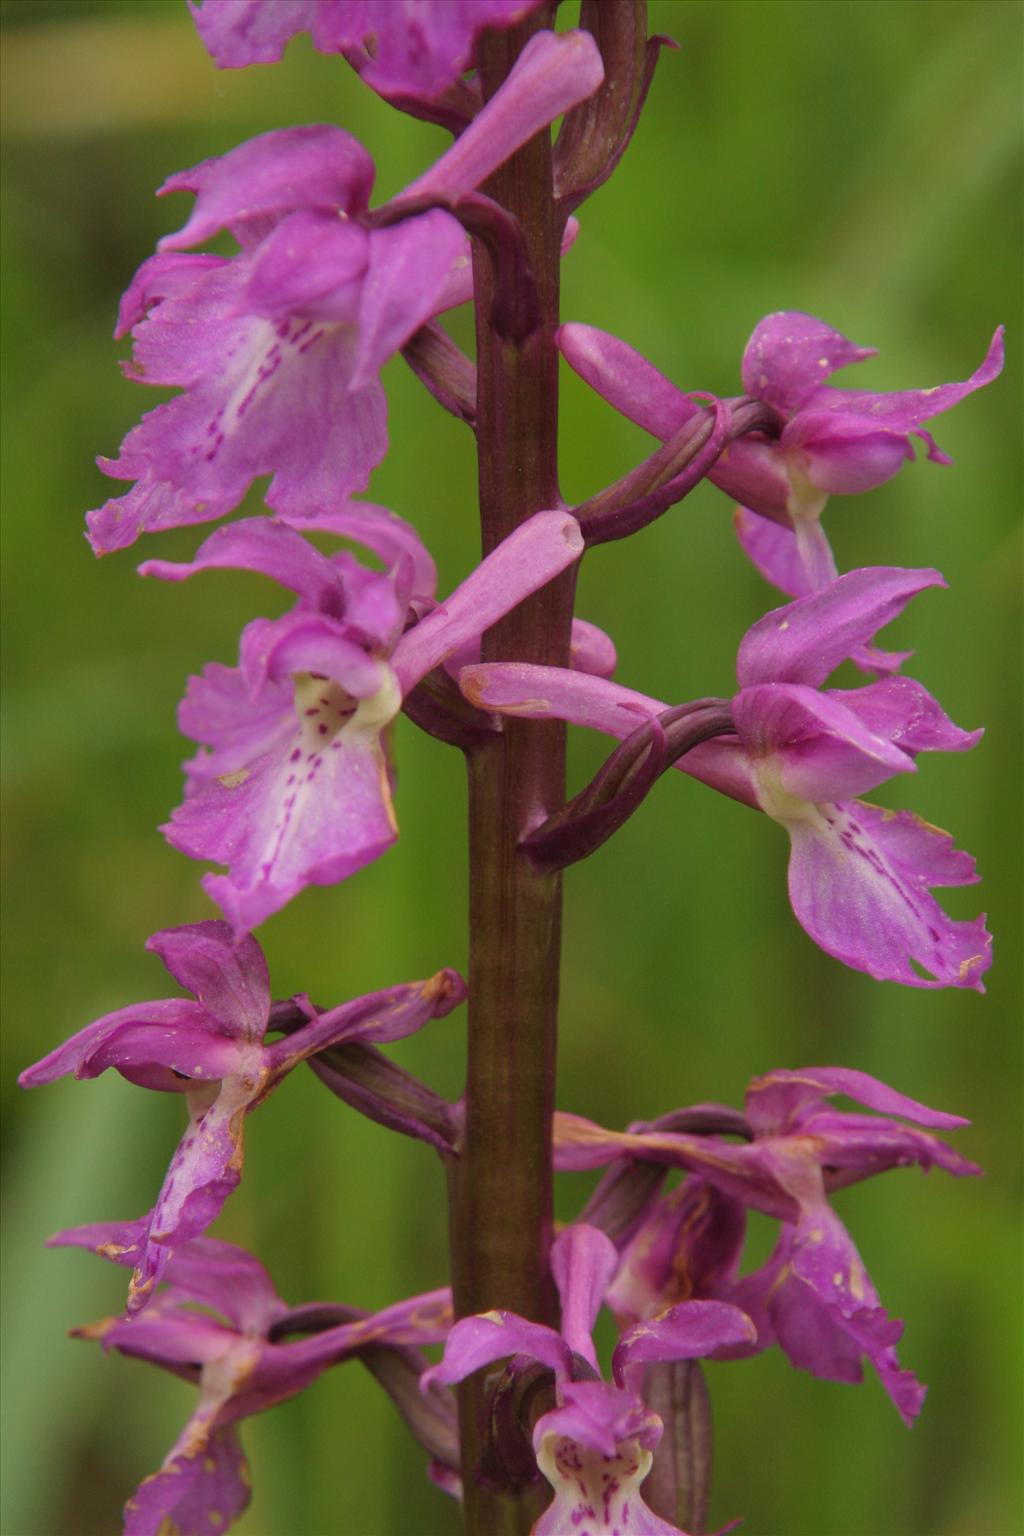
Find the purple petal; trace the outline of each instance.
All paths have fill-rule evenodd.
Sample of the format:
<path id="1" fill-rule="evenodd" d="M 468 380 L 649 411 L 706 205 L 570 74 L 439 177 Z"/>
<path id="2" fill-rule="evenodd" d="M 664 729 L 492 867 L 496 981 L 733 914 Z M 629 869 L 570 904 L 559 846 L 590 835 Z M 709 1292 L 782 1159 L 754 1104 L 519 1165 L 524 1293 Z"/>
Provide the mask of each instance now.
<path id="1" fill-rule="evenodd" d="M 239 669 L 212 662 L 205 667 L 201 676 L 190 676 L 186 694 L 178 708 L 178 725 L 183 734 L 213 747 L 213 751 L 201 750 L 187 765 L 189 794 L 219 778 L 232 775 L 266 753 L 289 748 L 296 729 L 292 682 L 266 683 L 255 701 Z"/>
<path id="2" fill-rule="evenodd" d="M 435 1382 L 450 1384 L 460 1381 L 482 1367 L 515 1354 L 525 1354 L 545 1365 L 560 1378 L 568 1379 L 571 1372 L 571 1350 L 562 1335 L 549 1327 L 531 1322 L 507 1311 L 492 1311 L 484 1314 L 466 1317 L 455 1323 L 448 1336 L 442 1361 L 421 1376 L 421 1390 L 425 1391 Z"/>
<path id="3" fill-rule="evenodd" d="M 796 464 L 807 481 L 823 494 L 857 494 L 880 486 L 895 476 L 906 461 L 914 459 L 913 451 L 906 435 L 856 417 L 845 416 L 836 411 L 805 409 L 798 414 L 783 433 L 779 448 Z"/>
<path id="4" fill-rule="evenodd" d="M 385 573 L 366 566 L 348 550 L 337 550 L 328 558 L 339 575 L 344 592 L 343 623 L 348 637 L 376 655 L 387 654 L 392 650 L 408 619 L 409 594 L 412 571 L 408 561 L 403 561 L 399 571 Z"/>
<path id="5" fill-rule="evenodd" d="M 74 1337 L 99 1342 L 105 1351 L 114 1348 L 128 1356 L 141 1359 L 177 1374 L 195 1377 L 195 1367 L 221 1360 L 238 1336 L 210 1318 L 192 1311 L 178 1308 L 171 1299 L 161 1296 L 143 1316 L 131 1319 L 107 1318 L 95 1324 L 73 1330 Z"/>
<path id="6" fill-rule="evenodd" d="M 613 641 L 606 633 L 587 621 L 574 618 L 571 627 L 570 650 L 570 670 L 605 678 L 612 676 L 617 664 L 617 655 Z M 445 669 L 456 681 L 465 668 L 479 663 L 481 650 L 480 636 L 467 641 L 447 657 L 444 663 Z"/>
<path id="7" fill-rule="evenodd" d="M 617 655 L 614 643 L 608 635 L 595 625 L 579 618 L 573 618 L 570 651 L 570 666 L 571 670 L 603 678 L 611 678 L 617 666 Z"/>
<path id="8" fill-rule="evenodd" d="M 253 253 L 244 295 L 244 308 L 271 321 L 282 321 L 293 315 L 334 324 L 356 325 L 360 301 L 370 259 L 371 237 L 360 225 L 339 219 L 337 213 L 300 210 L 285 217 Z"/>
<path id="9" fill-rule="evenodd" d="M 281 522 L 262 517 L 242 520 L 218 529 L 205 540 L 190 563 L 176 563 L 160 560 L 145 561 L 138 569 L 140 575 L 180 581 L 207 569 L 239 569 L 263 573 L 296 593 L 313 607 L 329 611 L 332 598 L 336 605 L 340 600 L 340 579 L 331 561 L 299 533 Z"/>
<path id="10" fill-rule="evenodd" d="M 207 1237 L 198 1237 L 178 1249 L 169 1260 L 164 1276 L 174 1290 L 168 1293 L 208 1306 L 221 1313 L 242 1333 L 266 1335 L 271 1325 L 288 1310 L 279 1298 L 265 1269 L 252 1255 L 235 1245 Z"/>
<path id="11" fill-rule="evenodd" d="M 179 984 L 191 991 L 210 1016 L 233 1035 L 260 1043 L 266 1030 L 271 1000 L 269 977 L 262 949 L 252 937 L 234 943 L 228 925 L 219 921 L 208 921 L 155 933 L 146 942 L 147 949 L 158 954 L 168 970 Z"/>
<path id="12" fill-rule="evenodd" d="M 476 38 L 484 27 L 505 27 L 513 25 L 534 10 L 543 0 L 473 0 L 472 5 L 397 7 L 389 0 L 357 0 L 344 8 L 365 20 L 362 25 L 374 44 L 367 50 L 370 61 L 358 69 L 364 81 L 386 98 L 407 95 L 414 99 L 434 100 L 444 92 L 473 61 Z"/>
<path id="13" fill-rule="evenodd" d="M 92 1223 L 60 1231 L 47 1240 L 47 1247 L 68 1246 L 82 1247 L 112 1262 L 132 1267 L 137 1263 L 148 1235 L 152 1212 L 143 1217 L 125 1222 L 106 1222 Z"/>
<path id="14" fill-rule="evenodd" d="M 679 1297 L 708 1296 L 735 1280 L 747 1228 L 743 1206 L 724 1196 L 702 1180 L 693 1176 L 658 1201 L 623 1251 L 619 1270 L 607 1294 L 607 1304 L 619 1319 L 627 1323 L 644 1321 Z"/>
<path id="15" fill-rule="evenodd" d="M 540 1464 L 540 1449 L 554 1434 L 570 1437 L 583 1447 L 608 1457 L 616 1457 L 621 1442 L 636 1441 L 652 1449 L 661 1439 L 662 1428 L 660 1418 L 648 1410 L 638 1395 L 611 1384 L 598 1381 L 559 1382 L 559 1407 L 539 1419 L 534 1430 L 534 1442 Z"/>
<path id="16" fill-rule="evenodd" d="M 838 571 L 828 538 L 825 534 L 820 521 L 821 506 L 814 504 L 809 507 L 795 506 L 792 517 L 797 553 L 806 573 L 810 591 L 817 591 L 826 587 L 836 579 Z"/>
<path id="17" fill-rule="evenodd" d="M 916 594 L 932 586 L 946 586 L 939 571 L 880 567 L 855 570 L 845 574 L 826 587 L 766 615 L 749 630 L 740 644 L 737 660 L 737 676 L 741 689 L 759 683 L 791 682 L 819 686 L 838 665 L 899 614 Z"/>
<path id="18" fill-rule="evenodd" d="M 838 1111 L 823 1106 L 807 1111 L 801 1122 L 820 1143 L 822 1164 L 826 1167 L 826 1187 L 830 1192 L 891 1168 L 919 1166 L 925 1173 L 935 1166 L 954 1177 L 978 1177 L 983 1170 L 930 1133 L 905 1126 L 891 1119 Z"/>
<path id="19" fill-rule="evenodd" d="M 822 558 L 826 558 L 829 569 L 828 582 L 835 578 L 836 569 L 826 537 L 818 519 L 798 519 L 796 525 L 802 537 L 798 542 L 797 531 L 750 511 L 745 506 L 737 506 L 734 516 L 734 524 L 741 547 L 764 578 L 790 597 L 803 597 L 816 590 L 817 584 L 812 580 L 811 571 L 822 566 Z M 850 660 L 861 670 L 874 675 L 895 671 L 913 655 L 912 651 L 888 652 L 873 646 L 862 646 L 851 651 Z M 809 564 L 807 558 L 808 533 L 823 542 L 827 555 Z"/>
<path id="20" fill-rule="evenodd" d="M 433 600 L 436 592 L 436 569 L 432 558 L 415 529 L 395 513 L 381 506 L 351 501 L 341 507 L 328 508 L 316 516 L 291 515 L 288 519 L 291 526 L 311 532 L 330 532 L 362 544 L 380 557 L 392 572 L 398 572 L 406 565 L 410 573 L 402 582 L 408 589 L 408 597 Z"/>
<path id="21" fill-rule="evenodd" d="M 889 812 L 862 802 L 819 807 L 805 818 L 786 822 L 792 843 L 789 877 L 789 893 L 797 919 L 819 946 L 845 963 L 874 977 L 922 987 L 958 986 L 984 991 L 982 975 L 991 963 L 991 941 L 981 917 L 973 921 L 951 921 L 930 894 L 930 886 L 973 883 L 977 879 L 970 855 L 954 850 L 950 836 L 915 817 L 911 812 Z"/>
<path id="22" fill-rule="evenodd" d="M 738 540 L 745 553 L 765 580 L 790 597 L 797 598 L 809 595 L 813 590 L 798 550 L 794 531 L 751 511 L 741 504 L 735 509 L 734 526 Z"/>
<path id="23" fill-rule="evenodd" d="M 854 1244 L 839 1219 L 823 1204 L 800 1222 L 790 1238 L 787 1269 L 793 1279 L 784 1279 L 770 1305 L 780 1343 L 794 1364 L 829 1379 L 861 1380 L 860 1354 L 867 1354 L 907 1425 L 912 1423 L 923 1402 L 924 1390 L 913 1374 L 900 1368 L 895 1349 L 904 1325 L 886 1315 Z"/>
<path id="24" fill-rule="evenodd" d="M 190 9 L 203 42 L 220 67 L 234 68 L 279 60 L 289 39 L 300 31 L 311 31 L 314 45 L 322 53 L 345 53 L 368 85 L 384 96 L 430 101 L 443 93 L 473 61 L 475 38 L 484 26 L 510 26 L 527 15 L 541 0 L 472 0 L 471 4 L 396 5 L 395 0 L 207 0 L 199 5 L 190 0 Z"/>
<path id="25" fill-rule="evenodd" d="M 467 997 L 467 987 L 457 972 L 446 968 L 425 981 L 407 984 L 361 998 L 318 1016 L 308 1024 L 267 1048 L 266 1059 L 275 1075 L 288 1070 L 296 1064 L 328 1046 L 343 1043 L 381 1044 L 404 1038 L 416 1032 L 432 1019 L 446 1016 Z"/>
<path id="26" fill-rule="evenodd" d="M 579 1116 L 556 1111 L 553 1129 L 554 1164 L 556 1171 L 580 1171 L 601 1167 L 624 1155 L 692 1170 L 726 1195 L 766 1214 L 786 1220 L 795 1220 L 799 1213 L 799 1201 L 782 1179 L 777 1159 L 765 1148 L 733 1145 L 712 1137 L 656 1131 L 636 1132 L 611 1132 Z"/>
<path id="27" fill-rule="evenodd" d="M 161 1092 L 188 1092 L 192 1085 L 219 1081 L 237 1071 L 246 1049 L 245 1043 L 234 1036 L 219 1034 L 207 1017 L 200 1025 L 176 1028 L 173 1032 L 153 1028 L 152 1021 L 136 1025 L 130 1023 L 107 1040 L 90 1058 L 87 1071 L 79 1071 L 78 1076 L 96 1076 L 111 1066 L 135 1085 Z"/>
<path id="28" fill-rule="evenodd" d="M 758 323 L 743 353 L 742 376 L 744 391 L 771 405 L 787 416 L 800 408 L 834 371 L 849 364 L 865 360 L 877 354 L 877 349 L 859 347 L 820 320 L 801 312 L 782 311 L 768 315 Z"/>
<path id="29" fill-rule="evenodd" d="M 127 1306 L 129 1316 L 141 1310 L 149 1302 L 175 1248 L 200 1235 L 217 1218 L 227 1198 L 240 1182 L 243 1157 L 244 1116 L 264 1087 L 266 1074 L 256 1051 L 250 1073 L 227 1080 L 206 1111 L 195 1115 L 177 1148 L 152 1213 L 150 1229 L 145 1249 L 136 1265 L 130 1285 Z"/>
<path id="30" fill-rule="evenodd" d="M 958 728 L 923 686 L 912 679 L 904 677 L 890 677 L 854 691 L 829 690 L 829 697 L 839 702 L 855 715 L 871 732 L 892 742 L 911 755 L 926 750 L 963 751 L 974 747 L 984 734 L 981 729 L 971 732 Z"/>
<path id="31" fill-rule="evenodd" d="M 242 671 L 257 701 L 264 686 L 309 673 L 313 680 L 295 686 L 295 708 L 303 727 L 303 737 L 306 746 L 334 741 L 337 728 L 354 720 L 353 706 L 357 700 L 366 706 L 386 693 L 389 704 L 396 685 L 386 664 L 367 653 L 363 639 L 348 621 L 297 609 L 275 621 L 254 621 L 244 631 L 240 649 Z M 385 630 L 393 627 L 387 621 L 395 612 L 387 581 L 378 596 L 385 598 L 385 610 L 379 617 Z"/>
<path id="32" fill-rule="evenodd" d="M 771 683 L 743 689 L 731 703 L 737 735 L 753 756 L 763 810 L 781 820 L 800 811 L 787 803 L 788 797 L 813 804 L 860 795 L 897 774 L 916 771 L 913 759 L 905 750 L 867 728 L 856 713 L 829 695 L 799 684 Z"/>
<path id="33" fill-rule="evenodd" d="M 604 71 L 599 49 L 588 31 L 574 30 L 559 35 L 546 30 L 535 34 L 524 47 L 506 80 L 453 145 L 428 172 L 404 190 L 403 197 L 437 196 L 453 199 L 473 190 L 518 149 L 560 115 L 594 93 L 603 81 Z"/>
<path id="34" fill-rule="evenodd" d="M 184 228 L 158 242 L 159 251 L 178 250 L 203 243 L 227 228 L 244 244 L 263 237 L 280 218 L 299 209 L 336 213 L 339 209 L 349 216 L 366 210 L 375 175 L 372 158 L 352 136 L 334 125 L 315 124 L 273 130 L 255 137 L 218 158 L 211 159 L 167 179 L 158 195 L 185 190 L 196 194 L 196 204 Z"/>
<path id="35" fill-rule="evenodd" d="M 786 457 L 778 442 L 751 432 L 729 444 L 709 471 L 707 478 L 727 495 L 767 519 L 787 528 L 804 507 L 805 494 L 798 495 L 793 483 Z"/>
<path id="36" fill-rule="evenodd" d="M 553 1123 L 553 1141 L 554 1163 L 556 1171 L 583 1171 L 605 1166 L 621 1156 L 640 1153 L 641 1146 L 631 1140 L 631 1133 L 608 1131 L 583 1117 L 563 1111 L 555 1111 Z"/>
<path id="37" fill-rule="evenodd" d="M 564 1229 L 556 1238 L 551 1249 L 550 1262 L 561 1303 L 562 1334 L 571 1349 L 588 1361 L 595 1371 L 599 1369 L 591 1334 L 605 1294 L 619 1261 L 614 1243 L 600 1230 L 585 1223 L 574 1223 Z"/>
<path id="38" fill-rule="evenodd" d="M 247 259 L 239 258 L 198 278 L 186 294 L 160 302 L 135 331 L 135 372 L 148 383 L 177 385 L 187 392 L 151 411 L 125 438 L 118 461 L 100 460 L 101 469 L 115 478 L 138 481 L 133 490 L 89 514 L 90 537 L 98 554 L 129 545 L 141 532 L 213 520 L 235 509 L 257 476 L 273 474 L 265 499 L 277 513 L 310 515 L 362 487 L 386 450 L 384 395 L 376 381 L 353 393 L 350 387 L 357 338 L 353 329 L 296 317 L 274 322 L 246 311 Z"/>
<path id="39" fill-rule="evenodd" d="M 569 513 L 550 511 L 535 514 L 504 539 L 458 587 L 445 602 L 437 606 L 399 641 L 391 660 L 404 696 L 429 672 L 469 640 L 478 637 L 508 611 L 575 562 L 582 552 L 583 542 L 578 523 Z"/>
<path id="40" fill-rule="evenodd" d="M 404 1300 L 380 1311 L 300 1340 L 272 1348 L 285 1378 L 301 1371 L 305 1382 L 328 1367 L 364 1350 L 390 1345 L 397 1347 L 435 1344 L 450 1338 L 452 1331 L 452 1302 L 450 1288 L 439 1288 Z M 442 1370 L 439 1366 L 420 1377 L 420 1391 L 428 1391 L 427 1376 Z M 247 1406 L 246 1412 L 256 1410 Z"/>
<path id="41" fill-rule="evenodd" d="M 466 667 L 459 676 L 460 688 L 471 703 L 484 710 L 531 718 L 557 718 L 603 732 L 623 741 L 640 725 L 669 706 L 611 681 L 565 669 L 518 663 L 492 663 Z M 685 773 L 746 804 L 756 807 L 759 803 L 746 751 L 735 741 L 718 739 L 701 744 L 686 754 L 675 767 Z"/>
<path id="42" fill-rule="evenodd" d="M 207 254 L 163 253 L 148 258 L 141 264 L 121 300 L 114 335 L 119 340 L 139 324 L 153 305 L 170 298 L 179 298 L 190 293 L 198 280 L 211 270 L 228 266 L 228 258 Z"/>
<path id="43" fill-rule="evenodd" d="M 955 1129 L 971 1123 L 961 1117 L 934 1110 L 892 1088 L 866 1073 L 853 1069 L 826 1067 L 809 1067 L 793 1071 L 777 1070 L 752 1080 L 747 1091 L 744 1108 L 756 1136 L 781 1134 L 792 1126 L 806 1107 L 817 1105 L 821 1099 L 841 1094 L 883 1114 L 900 1116 L 919 1124 L 939 1129 Z"/>
<path id="44" fill-rule="evenodd" d="M 237 1046 L 214 1030 L 203 1006 L 186 999 L 170 999 L 133 1005 L 96 1020 L 19 1075 L 20 1086 L 29 1088 L 52 1082 L 72 1072 L 78 1078 L 94 1078 L 112 1066 L 131 1079 L 139 1068 L 151 1065 L 164 1068 L 168 1075 L 188 1065 L 187 1075 L 219 1077 L 237 1060 Z"/>
<path id="45" fill-rule="evenodd" d="M 221 68 L 239 68 L 255 63 L 271 63 L 280 59 L 287 43 L 297 32 L 313 30 L 325 9 L 324 0 L 189 0 L 189 7 L 197 30 L 210 55 Z"/>
<path id="46" fill-rule="evenodd" d="M 900 432 L 905 432 L 949 409 L 971 393 L 993 381 L 1002 371 L 1004 360 L 1004 327 L 999 326 L 995 332 L 983 363 L 967 380 L 921 390 L 886 393 L 829 390 L 823 393 L 821 403 L 830 410 L 847 415 L 857 415 Z M 809 401 L 810 409 L 815 409 L 819 403 L 816 399 Z"/>
<path id="47" fill-rule="evenodd" d="M 124 1536 L 159 1536 L 168 1531 L 188 1532 L 188 1536 L 220 1536 L 246 1509 L 252 1497 L 248 1464 L 234 1428 L 226 1427 L 207 1436 L 200 1451 L 173 1456 L 159 1472 L 145 1479 L 125 1506 Z"/>
<path id="48" fill-rule="evenodd" d="M 452 309 L 471 302 L 474 295 L 472 260 L 472 248 L 469 236 L 464 234 L 462 248 L 451 266 L 436 302 L 434 313 L 435 318 Z M 567 245 L 563 239 L 562 255 Z"/>
<path id="49" fill-rule="evenodd" d="M 373 230 L 370 236 L 370 266 L 361 296 L 359 319 L 359 339 L 353 383 L 356 390 L 372 380 L 387 361 L 396 354 L 417 329 L 435 314 L 451 268 L 462 252 L 465 238 L 459 223 L 448 214 L 436 208 L 390 227 Z"/>
<path id="50" fill-rule="evenodd" d="M 272 752 L 225 782 L 212 783 L 176 808 L 164 830 L 170 844 L 192 857 L 228 865 L 229 876 L 204 876 L 203 885 L 241 936 L 259 924 L 309 884 L 334 884 L 384 853 L 397 836 L 386 757 L 376 735 L 368 729 L 350 737 L 342 730 L 324 751 L 294 745 L 291 751 Z"/>
<path id="51" fill-rule="evenodd" d="M 671 1307 L 655 1318 L 635 1324 L 622 1335 L 613 1354 L 612 1371 L 617 1384 L 631 1386 L 635 1367 L 652 1362 L 703 1358 L 722 1348 L 752 1344 L 756 1339 L 756 1331 L 749 1317 L 737 1307 L 725 1302 L 710 1300 L 688 1300 Z"/>

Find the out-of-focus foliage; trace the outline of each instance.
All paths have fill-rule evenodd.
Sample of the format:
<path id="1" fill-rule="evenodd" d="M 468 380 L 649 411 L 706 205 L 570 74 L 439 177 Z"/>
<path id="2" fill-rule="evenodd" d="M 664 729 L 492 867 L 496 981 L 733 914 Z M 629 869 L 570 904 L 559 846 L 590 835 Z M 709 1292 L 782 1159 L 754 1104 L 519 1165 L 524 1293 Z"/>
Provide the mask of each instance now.
<path id="1" fill-rule="evenodd" d="M 564 315 L 615 329 L 687 386 L 734 392 L 742 344 L 760 315 L 783 306 L 810 310 L 883 353 L 850 383 L 901 389 L 968 375 L 1000 319 L 1009 325 L 1009 373 L 936 427 L 956 466 L 910 465 L 882 491 L 832 503 L 828 525 L 841 564 L 939 565 L 952 590 L 923 598 L 886 640 L 918 649 L 913 669 L 962 725 L 989 727 L 975 754 L 924 763 L 920 775 L 878 794 L 948 827 L 978 856 L 997 950 L 987 997 L 902 990 L 842 971 L 796 928 L 785 899 L 786 838 L 776 825 L 671 774 L 620 838 L 569 875 L 560 1102 L 615 1125 L 703 1098 L 739 1102 L 747 1077 L 776 1065 L 851 1064 L 975 1123 L 956 1143 L 989 1170 L 982 1183 L 895 1173 L 839 1198 L 886 1305 L 909 1321 L 902 1351 L 932 1390 L 919 1426 L 908 1436 L 873 1379 L 858 1389 L 811 1380 L 775 1356 L 709 1369 L 719 1435 L 715 1522 L 745 1512 L 748 1531 L 784 1536 L 1005 1536 L 1018 1529 L 1017 1176 L 1020 1077 L 1018 916 L 1020 367 L 1018 98 L 1021 9 L 998 0 L 732 0 L 654 0 L 651 21 L 682 45 L 663 58 L 642 126 L 618 176 L 582 211 L 583 233 L 564 270 Z M 139 582 L 131 551 L 96 564 L 82 537 L 82 512 L 109 494 L 92 455 L 111 452 L 152 397 L 119 378 L 110 333 L 119 293 L 161 233 L 183 222 L 186 199 L 151 200 L 164 176 L 275 125 L 337 120 L 372 147 L 384 196 L 412 177 L 446 142 L 442 133 L 393 114 L 345 68 L 298 39 L 278 66 L 217 74 L 183 8 L 161 0 L 5 4 L 6 671 L 7 1307 L 4 1529 L 14 1536 L 109 1533 L 134 1482 L 157 1465 L 188 1409 L 190 1388 L 66 1338 L 63 1331 L 120 1306 L 125 1276 L 81 1253 L 41 1249 L 57 1226 L 145 1211 L 178 1135 L 181 1106 L 114 1080 L 12 1095 L 13 1073 L 100 1012 L 163 990 L 164 972 L 141 946 L 153 929 L 210 915 L 193 866 L 154 831 L 180 793 L 174 709 L 187 673 L 212 658 L 232 661 L 240 625 L 285 603 L 261 578 L 215 573 L 178 588 Z M 263 1256 L 286 1299 L 329 1297 L 373 1307 L 444 1280 L 444 1183 L 430 1153 L 363 1122 L 298 1073 L 251 1123 L 245 1181 L 217 1230 Z M 325 1004 L 465 961 L 463 791 L 459 759 L 403 722 L 398 730 L 400 846 L 340 889 L 308 891 L 261 931 L 278 996 L 303 988 Z M 708 486 L 639 538 L 596 551 L 582 575 L 581 612 L 616 634 L 622 680 L 671 700 L 730 691 L 737 638 L 775 599 L 733 546 L 728 502 Z M 256 1494 L 242 1531 L 370 1536 L 453 1532 L 455 1513 L 422 1476 L 422 1459 L 371 1380 L 351 1364 L 246 1430 Z M 393 450 L 370 492 L 417 522 L 452 585 L 475 559 L 474 474 L 469 433 L 434 408 L 401 365 L 390 367 Z M 567 376 L 564 395 L 564 490 L 577 499 L 631 467 L 647 442 Z M 457 1014 L 395 1052 L 445 1092 L 459 1091 L 463 1028 Z M 601 760 L 602 744 L 581 738 L 573 747 L 574 784 Z M 185 559 L 200 535 L 185 529 L 144 549 Z M 973 890 L 948 895 L 949 908 L 966 917 L 982 904 Z M 571 1216 L 584 1186 L 565 1180 L 558 1206 Z"/>

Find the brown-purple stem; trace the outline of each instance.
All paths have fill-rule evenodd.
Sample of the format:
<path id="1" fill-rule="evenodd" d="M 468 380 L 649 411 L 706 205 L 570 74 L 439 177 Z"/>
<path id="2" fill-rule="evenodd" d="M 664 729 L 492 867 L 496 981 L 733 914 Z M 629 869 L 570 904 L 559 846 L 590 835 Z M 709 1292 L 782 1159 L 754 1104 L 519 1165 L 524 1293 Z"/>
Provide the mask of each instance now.
<path id="1" fill-rule="evenodd" d="M 565 804 L 565 727 L 560 723 L 505 720 L 504 729 L 468 750 L 470 879 L 469 1028 L 464 1142 L 451 1179 L 452 1272 L 457 1316 L 499 1308 L 552 1324 L 558 1315 L 547 1263 L 552 1219 L 551 1120 L 554 1102 L 561 912 L 561 876 L 536 870 L 518 846 L 524 836 Z M 493 276 L 486 250 L 474 251 L 478 386 L 477 429 L 482 542 L 485 555 L 534 512 L 561 506 L 557 474 L 557 329 L 561 226 L 553 200 L 550 134 L 546 130 L 524 146 L 490 179 L 485 192 L 519 220 L 539 298 L 541 325 L 521 343 L 502 338 L 492 327 Z M 460 1389 L 460 1417 L 466 1529 L 470 1536 L 520 1536 L 528 1531 L 551 1492 L 483 1487 L 476 1476 L 484 1449 L 484 1381 L 477 1376 Z M 575 581 L 569 572 L 517 607 L 483 637 L 482 658 L 567 666 Z M 480 51 L 480 74 L 486 99 L 497 91 L 530 34 L 550 20 L 544 7 L 519 28 L 485 34 Z"/>

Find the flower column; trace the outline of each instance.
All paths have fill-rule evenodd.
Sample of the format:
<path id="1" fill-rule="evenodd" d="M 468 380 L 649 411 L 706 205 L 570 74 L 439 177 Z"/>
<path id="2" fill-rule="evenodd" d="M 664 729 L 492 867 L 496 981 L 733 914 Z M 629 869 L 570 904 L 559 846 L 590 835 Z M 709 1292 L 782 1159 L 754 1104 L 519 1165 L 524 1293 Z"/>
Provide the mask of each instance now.
<path id="1" fill-rule="evenodd" d="M 518 847 L 521 837 L 563 805 L 565 732 L 561 723 L 506 720 L 503 729 L 469 755 L 470 890 L 470 1010 L 464 1144 L 453 1186 L 452 1222 L 453 1280 L 457 1315 L 503 1307 L 544 1323 L 556 1320 L 547 1259 L 551 1230 L 551 1121 L 554 1092 L 561 907 L 561 877 L 536 872 Z M 560 505 L 557 475 L 557 356 L 553 339 L 558 320 L 560 226 L 553 201 L 550 136 L 546 129 L 506 163 L 488 183 L 487 192 L 519 221 L 539 298 L 541 322 L 522 342 L 503 338 L 492 325 L 494 278 L 489 254 L 477 248 L 474 261 L 478 371 L 477 426 L 483 551 L 487 553 L 530 514 Z M 571 570 L 511 612 L 483 638 L 483 656 L 489 660 L 529 659 L 567 665 L 574 581 Z M 538 1503 L 481 1489 L 473 1475 L 481 1453 L 479 1379 L 462 1390 L 461 1409 L 467 1531 L 494 1535 L 529 1530 Z M 481 46 L 481 79 L 488 100 L 505 79 L 530 32 L 544 23 L 543 13 L 518 30 L 488 33 Z"/>

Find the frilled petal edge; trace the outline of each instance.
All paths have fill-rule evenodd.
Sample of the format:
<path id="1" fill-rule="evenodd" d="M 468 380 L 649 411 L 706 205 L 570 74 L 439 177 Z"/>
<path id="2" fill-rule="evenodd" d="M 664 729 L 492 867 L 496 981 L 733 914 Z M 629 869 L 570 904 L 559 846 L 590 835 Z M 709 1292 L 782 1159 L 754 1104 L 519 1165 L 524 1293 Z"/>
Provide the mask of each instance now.
<path id="1" fill-rule="evenodd" d="M 857 801 L 807 808 L 806 816 L 786 822 L 792 845 L 789 873 L 789 894 L 798 920 L 819 946 L 843 962 L 876 978 L 927 988 L 954 986 L 984 991 L 982 976 L 991 963 L 991 937 L 985 929 L 983 916 L 969 922 L 950 919 L 930 894 L 930 887 L 969 884 L 977 879 L 972 857 L 953 848 L 951 836 L 906 811 L 894 812 Z"/>

